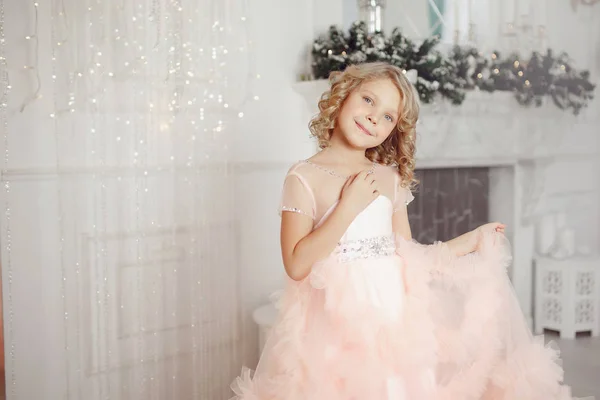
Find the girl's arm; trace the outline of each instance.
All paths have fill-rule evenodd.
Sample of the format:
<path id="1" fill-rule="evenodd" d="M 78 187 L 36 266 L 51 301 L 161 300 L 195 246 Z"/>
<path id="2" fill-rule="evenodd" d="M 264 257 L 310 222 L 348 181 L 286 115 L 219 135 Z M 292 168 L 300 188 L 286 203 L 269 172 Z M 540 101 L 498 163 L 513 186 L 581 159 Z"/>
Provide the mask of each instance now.
<path id="1" fill-rule="evenodd" d="M 444 243 L 448 248 L 452 254 L 456 255 L 457 257 L 462 256 L 477 250 L 479 239 L 479 235 L 482 230 L 493 229 L 503 234 L 505 226 L 499 223 L 490 223 L 452 239 Z M 393 215 L 392 224 L 394 233 L 401 236 L 406 240 L 411 240 L 412 236 L 408 216 L 407 205 L 397 205 Z"/>
<path id="2" fill-rule="evenodd" d="M 505 233 L 506 225 L 499 222 L 492 222 L 480 226 L 475 229 L 457 237 L 446 242 L 452 253 L 457 256 L 461 256 L 479 250 L 480 240 L 484 232 L 492 232 L 492 231 L 503 234 Z"/>
<path id="3" fill-rule="evenodd" d="M 443 243 L 447 246 L 451 253 L 458 257 L 477 251 L 478 251 L 481 237 L 485 231 L 493 231 L 504 234 L 505 230 L 505 225 L 498 222 L 493 222 L 482 225 L 475 229 L 445 242 Z"/>
<path id="4" fill-rule="evenodd" d="M 478 239 L 477 230 L 473 230 L 466 233 L 450 240 L 445 242 L 452 254 L 458 257 L 468 254 L 476 250 Z"/>
<path id="5" fill-rule="evenodd" d="M 318 229 L 312 230 L 313 220 L 306 215 L 290 212 L 283 212 L 281 223 L 281 247 L 284 266 L 287 274 L 294 280 L 298 281 L 304 279 L 310 272 L 313 264 L 319 260 L 326 258 L 334 249 L 353 219 L 352 213 L 347 208 L 344 202 L 340 203 Z"/>
<path id="6" fill-rule="evenodd" d="M 453 255 L 460 256 L 467 254 L 475 250 L 477 242 L 477 237 L 475 233 L 477 231 L 472 231 L 445 242 Z M 410 241 L 412 237 L 411 231 L 408 218 L 407 207 L 401 207 L 394 213 L 392 222 L 394 233 L 401 236 L 406 240 Z"/>

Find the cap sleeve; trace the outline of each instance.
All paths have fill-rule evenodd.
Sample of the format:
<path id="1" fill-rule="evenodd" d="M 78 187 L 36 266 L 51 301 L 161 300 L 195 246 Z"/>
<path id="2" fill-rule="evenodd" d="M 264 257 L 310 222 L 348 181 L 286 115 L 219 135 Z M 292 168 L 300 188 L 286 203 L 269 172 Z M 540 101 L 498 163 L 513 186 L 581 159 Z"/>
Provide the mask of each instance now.
<path id="1" fill-rule="evenodd" d="M 308 216 L 309 217 L 314 220 L 315 218 L 316 210 L 314 196 L 312 191 L 304 178 L 296 172 L 289 172 L 285 179 L 283 187 L 279 212 L 280 216 L 284 212 L 292 212 Z"/>
<path id="2" fill-rule="evenodd" d="M 402 185 L 401 178 L 400 180 L 399 174 L 396 174 L 395 179 L 395 184 L 394 207 L 394 212 L 399 210 L 404 207 L 405 207 L 409 204 L 415 199 L 410 189 Z"/>

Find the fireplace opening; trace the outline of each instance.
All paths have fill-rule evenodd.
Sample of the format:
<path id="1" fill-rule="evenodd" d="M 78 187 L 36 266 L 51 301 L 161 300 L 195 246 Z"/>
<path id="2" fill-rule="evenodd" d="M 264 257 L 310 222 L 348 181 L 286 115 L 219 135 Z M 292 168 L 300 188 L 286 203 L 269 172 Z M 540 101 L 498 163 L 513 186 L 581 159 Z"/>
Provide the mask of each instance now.
<path id="1" fill-rule="evenodd" d="M 420 182 L 414 193 L 415 198 L 409 206 L 409 219 L 413 238 L 423 244 L 430 244 L 437 240 L 446 241 L 474 229 L 480 225 L 489 222 L 490 167 L 459 167 L 450 168 L 416 169 L 416 176 Z"/>

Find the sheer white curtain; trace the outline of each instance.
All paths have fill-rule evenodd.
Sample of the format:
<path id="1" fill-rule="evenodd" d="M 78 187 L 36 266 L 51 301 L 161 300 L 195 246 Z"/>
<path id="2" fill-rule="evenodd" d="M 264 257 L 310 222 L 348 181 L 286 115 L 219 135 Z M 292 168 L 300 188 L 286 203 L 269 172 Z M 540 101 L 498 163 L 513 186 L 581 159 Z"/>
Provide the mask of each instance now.
<path id="1" fill-rule="evenodd" d="M 167 0 L 111 1 L 93 0 L 3 1 L 5 41 L 1 43 L 7 62 L 1 74 L 8 101 L 3 108 L 2 268 L 4 280 L 8 399 L 227 399 L 229 381 L 241 367 L 241 351 L 236 230 L 233 191 L 235 171 L 231 158 L 232 124 L 242 116 L 243 104 L 252 94 L 252 50 L 247 29 L 246 5 L 243 0 Z"/>

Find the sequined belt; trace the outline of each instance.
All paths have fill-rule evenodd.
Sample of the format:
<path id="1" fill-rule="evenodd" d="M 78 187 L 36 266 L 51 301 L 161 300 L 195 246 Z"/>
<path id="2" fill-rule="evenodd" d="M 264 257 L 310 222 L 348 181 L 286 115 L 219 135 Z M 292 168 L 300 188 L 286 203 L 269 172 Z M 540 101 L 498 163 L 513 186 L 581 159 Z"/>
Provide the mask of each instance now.
<path id="1" fill-rule="evenodd" d="M 333 254 L 337 256 L 340 262 L 348 262 L 363 259 L 375 258 L 393 255 L 395 252 L 395 242 L 393 236 L 389 235 L 385 235 L 350 241 L 346 241 L 338 244 Z"/>

